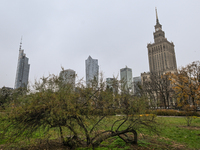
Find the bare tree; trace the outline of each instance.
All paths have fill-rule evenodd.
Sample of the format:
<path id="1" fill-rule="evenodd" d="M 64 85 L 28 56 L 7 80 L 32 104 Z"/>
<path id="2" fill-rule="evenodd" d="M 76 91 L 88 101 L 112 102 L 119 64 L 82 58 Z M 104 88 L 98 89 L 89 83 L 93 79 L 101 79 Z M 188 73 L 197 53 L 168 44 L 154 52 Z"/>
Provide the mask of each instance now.
<path id="1" fill-rule="evenodd" d="M 151 73 L 149 78 L 148 79 L 148 80 L 143 81 L 143 84 L 139 85 L 138 84 L 141 93 L 144 95 L 145 95 L 150 99 L 150 103 L 151 107 L 156 107 L 156 108 L 160 106 L 166 108 L 173 104 L 170 103 L 170 99 L 173 92 L 169 78 L 169 74 L 167 73 L 168 74 Z"/>

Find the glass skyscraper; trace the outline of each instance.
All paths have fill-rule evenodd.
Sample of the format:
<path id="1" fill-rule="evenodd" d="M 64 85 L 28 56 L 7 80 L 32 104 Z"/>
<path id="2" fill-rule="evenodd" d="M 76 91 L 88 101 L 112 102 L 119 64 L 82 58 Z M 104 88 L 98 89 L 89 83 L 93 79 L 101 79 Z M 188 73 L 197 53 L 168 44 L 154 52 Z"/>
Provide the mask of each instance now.
<path id="1" fill-rule="evenodd" d="M 124 68 L 120 69 L 120 77 L 122 84 L 122 89 L 127 91 L 132 92 L 132 69 L 127 67 L 126 65 L 126 68 Z"/>
<path id="2" fill-rule="evenodd" d="M 15 83 L 15 87 L 14 87 L 15 89 L 21 87 L 27 87 L 29 74 L 30 64 L 28 64 L 28 60 L 30 60 L 26 57 L 26 53 L 25 55 L 24 50 L 21 49 L 21 44 L 23 43 L 20 43 L 19 53 L 18 60 L 16 75 Z"/>
<path id="3" fill-rule="evenodd" d="M 86 84 L 89 85 L 94 79 L 98 82 L 99 69 L 98 60 L 96 59 L 92 59 L 92 58 L 90 55 L 86 61 L 85 59 L 86 71 Z"/>

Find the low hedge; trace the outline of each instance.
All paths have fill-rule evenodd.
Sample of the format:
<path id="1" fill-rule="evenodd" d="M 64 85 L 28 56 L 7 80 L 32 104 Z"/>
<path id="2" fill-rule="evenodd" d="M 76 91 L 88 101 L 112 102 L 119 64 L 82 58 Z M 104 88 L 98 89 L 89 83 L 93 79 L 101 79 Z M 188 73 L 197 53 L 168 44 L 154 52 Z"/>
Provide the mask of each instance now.
<path id="1" fill-rule="evenodd" d="M 154 110 L 147 110 L 146 113 L 149 114 L 155 114 L 159 116 L 196 116 L 200 117 L 200 113 L 198 112 L 193 111 L 189 112 L 182 111 L 170 109 L 158 109 Z"/>

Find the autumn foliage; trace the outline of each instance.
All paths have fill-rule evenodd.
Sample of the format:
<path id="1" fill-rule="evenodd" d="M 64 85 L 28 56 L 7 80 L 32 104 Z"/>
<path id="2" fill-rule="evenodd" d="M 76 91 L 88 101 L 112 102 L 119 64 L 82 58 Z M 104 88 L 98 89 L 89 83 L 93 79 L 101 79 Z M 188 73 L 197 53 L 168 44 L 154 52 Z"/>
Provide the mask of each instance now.
<path id="1" fill-rule="evenodd" d="M 173 89 L 175 92 L 174 96 L 177 98 L 177 103 L 179 107 L 182 107 L 186 105 L 191 105 L 196 108 L 200 103 L 200 63 L 199 61 L 195 61 L 185 67 L 183 67 L 180 69 L 175 73 L 170 75 L 171 76 L 170 79 Z"/>

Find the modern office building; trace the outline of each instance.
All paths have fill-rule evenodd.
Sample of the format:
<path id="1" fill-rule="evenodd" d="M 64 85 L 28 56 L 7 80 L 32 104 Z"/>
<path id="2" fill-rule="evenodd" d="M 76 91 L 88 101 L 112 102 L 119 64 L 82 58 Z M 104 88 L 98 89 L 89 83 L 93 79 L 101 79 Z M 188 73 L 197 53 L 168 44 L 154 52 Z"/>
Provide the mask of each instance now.
<path id="1" fill-rule="evenodd" d="M 133 77 L 133 92 L 134 94 L 138 93 L 139 89 L 138 85 L 141 84 L 141 76 L 137 76 L 139 77 Z"/>
<path id="2" fill-rule="evenodd" d="M 176 58 L 175 53 L 174 46 L 173 42 L 169 42 L 165 37 L 165 33 L 162 29 L 162 25 L 159 22 L 157 11 L 157 8 L 156 11 L 156 19 L 155 32 L 153 33 L 154 37 L 154 43 L 150 43 L 147 45 L 148 51 L 149 65 L 150 73 L 158 72 L 161 73 L 175 71 L 177 70 Z"/>
<path id="3" fill-rule="evenodd" d="M 131 69 L 126 66 L 126 68 L 124 68 L 120 69 L 120 77 L 122 84 L 122 88 L 127 91 L 132 92 L 133 85 L 132 84 L 132 69 Z"/>
<path id="4" fill-rule="evenodd" d="M 21 87 L 27 87 L 29 74 L 30 66 L 30 64 L 28 64 L 28 60 L 29 60 L 26 56 L 26 54 L 25 54 L 23 49 L 21 49 L 22 45 L 22 42 L 20 42 L 20 46 L 19 51 L 18 61 L 16 75 L 15 83 L 15 87 L 14 87 L 15 89 Z"/>
<path id="5" fill-rule="evenodd" d="M 118 93 L 118 86 L 119 88 L 118 84 L 119 86 L 118 81 L 116 78 L 106 78 L 106 88 L 111 89 L 112 89 L 114 93 Z"/>
<path id="6" fill-rule="evenodd" d="M 86 84 L 89 85 L 92 81 L 96 80 L 98 82 L 99 69 L 98 60 L 96 59 L 92 59 L 92 58 L 90 55 L 86 61 L 85 59 L 86 71 Z"/>
<path id="7" fill-rule="evenodd" d="M 112 88 L 113 86 L 113 84 L 114 78 L 106 78 L 106 85 L 108 88 Z"/>
<path id="8" fill-rule="evenodd" d="M 59 75 L 61 78 L 63 83 L 66 84 L 71 84 L 74 88 L 75 86 L 75 79 L 76 75 L 74 70 L 69 69 L 61 71 Z"/>

